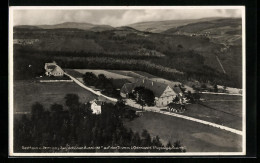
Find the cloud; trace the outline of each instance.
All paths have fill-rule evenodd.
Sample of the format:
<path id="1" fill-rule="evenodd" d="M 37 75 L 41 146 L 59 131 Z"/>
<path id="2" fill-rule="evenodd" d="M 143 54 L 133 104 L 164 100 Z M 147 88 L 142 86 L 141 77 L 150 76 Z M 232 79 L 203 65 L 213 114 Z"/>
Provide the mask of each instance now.
<path id="1" fill-rule="evenodd" d="M 53 24 L 57 24 L 65 22 L 79 22 L 97 24 L 107 24 L 113 26 L 121 26 L 134 23 L 148 21 L 158 21 L 178 19 L 195 19 L 207 17 L 241 17 L 241 10 L 235 9 L 136 9 L 128 10 L 130 9 L 104 10 L 92 10 L 88 9 L 84 10 L 83 9 L 79 10 L 44 10 L 40 9 L 36 10 L 31 9 L 25 10 L 26 9 L 20 10 L 14 10 L 14 25 L 34 25 Z"/>

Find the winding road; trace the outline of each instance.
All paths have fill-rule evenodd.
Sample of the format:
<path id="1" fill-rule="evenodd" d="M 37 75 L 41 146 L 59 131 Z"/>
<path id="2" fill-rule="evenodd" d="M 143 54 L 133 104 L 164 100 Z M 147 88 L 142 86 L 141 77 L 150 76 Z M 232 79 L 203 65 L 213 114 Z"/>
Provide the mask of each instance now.
<path id="1" fill-rule="evenodd" d="M 155 112 L 163 114 L 180 118 L 195 122 L 199 123 L 213 127 L 228 131 L 239 135 L 243 135 L 243 133 L 242 131 L 231 128 L 221 125 L 206 121 L 198 119 L 191 117 L 178 114 L 166 111 L 161 111 L 160 109 L 162 108 L 154 107 L 144 107 L 144 110 L 147 111 Z M 77 84 L 81 87 L 99 96 L 102 96 L 107 99 L 111 101 L 115 102 L 119 101 L 117 99 L 109 97 L 104 95 L 99 92 L 95 91 L 92 89 L 88 87 L 75 78 L 70 75 L 66 73 L 64 73 L 68 76 Z M 139 109 L 141 109 L 141 106 L 135 103 L 133 100 L 127 99 L 125 104 L 132 107 Z"/>

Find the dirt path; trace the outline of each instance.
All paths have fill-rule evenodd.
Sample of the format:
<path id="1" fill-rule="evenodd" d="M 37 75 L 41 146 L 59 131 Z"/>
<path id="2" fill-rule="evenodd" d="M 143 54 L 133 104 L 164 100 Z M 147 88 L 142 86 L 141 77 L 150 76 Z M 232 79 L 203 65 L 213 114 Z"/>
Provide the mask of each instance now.
<path id="1" fill-rule="evenodd" d="M 223 71 L 223 73 L 227 74 L 226 73 L 226 71 L 225 71 L 223 66 L 221 62 L 218 57 L 217 55 L 216 57 L 217 59 L 219 64 L 221 67 Z"/>
<path id="2" fill-rule="evenodd" d="M 73 81 L 81 87 L 88 90 L 89 91 L 97 95 L 98 96 L 102 96 L 107 99 L 114 102 L 117 102 L 117 99 L 116 98 L 112 98 L 102 94 L 100 92 L 96 91 L 95 91 L 89 87 L 88 87 L 75 78 L 70 75 L 66 73 L 65 74 L 70 77 Z"/>

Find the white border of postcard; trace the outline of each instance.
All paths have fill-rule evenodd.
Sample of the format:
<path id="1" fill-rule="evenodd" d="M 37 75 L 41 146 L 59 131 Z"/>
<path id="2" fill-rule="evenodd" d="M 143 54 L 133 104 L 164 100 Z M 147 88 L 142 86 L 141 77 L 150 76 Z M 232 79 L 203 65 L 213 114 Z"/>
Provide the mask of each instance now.
<path id="1" fill-rule="evenodd" d="M 245 67 L 246 69 L 245 44 L 245 6 L 80 6 L 82 7 L 76 6 L 51 6 L 53 7 L 47 6 L 10 6 L 9 9 L 9 89 L 9 149 L 9 156 L 13 157 L 14 156 L 23 156 L 27 157 L 34 156 L 96 156 L 94 157 L 101 156 L 237 156 L 246 154 L 246 109 L 245 111 L 246 105 L 246 74 Z M 18 9 L 35 9 L 39 10 L 50 9 L 57 10 L 55 9 L 64 10 L 93 9 L 93 10 L 98 9 L 134 9 L 194 9 L 240 9 L 242 14 L 242 48 L 243 82 L 243 103 L 242 120 L 243 118 L 242 129 L 243 134 L 242 137 L 242 152 L 197 152 L 175 153 L 14 153 L 13 150 L 13 11 Z"/>

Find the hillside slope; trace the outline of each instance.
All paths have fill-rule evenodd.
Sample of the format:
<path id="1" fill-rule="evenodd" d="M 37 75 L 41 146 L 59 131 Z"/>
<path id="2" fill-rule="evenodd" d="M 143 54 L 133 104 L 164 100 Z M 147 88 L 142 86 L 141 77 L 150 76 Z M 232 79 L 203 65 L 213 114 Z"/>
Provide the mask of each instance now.
<path id="1" fill-rule="evenodd" d="M 242 43 L 242 20 L 239 18 L 221 18 L 223 19 L 218 19 L 192 23 L 185 25 L 168 29 L 168 30 L 161 32 L 165 34 L 182 35 L 188 35 L 194 37 L 204 37 L 208 38 L 212 41 L 218 43 L 226 45 L 241 45 Z"/>
<path id="2" fill-rule="evenodd" d="M 175 20 L 157 21 L 144 22 L 140 22 L 132 24 L 126 25 L 128 26 L 136 29 L 142 31 L 147 31 L 151 32 L 158 33 L 162 32 L 171 28 L 175 28 L 179 26 L 187 25 L 187 24 L 199 22 L 204 21 L 206 21 L 218 19 L 219 18 L 213 17 L 211 18 L 193 19 Z"/>
<path id="3" fill-rule="evenodd" d="M 242 59 L 241 46 L 235 46 L 231 45 L 227 46 L 213 41 L 208 37 L 194 37 L 187 34 L 163 33 L 153 33 L 140 31 L 130 27 L 121 27 L 108 30 L 95 32 L 90 30 L 86 30 L 71 28 L 40 29 L 31 27 L 26 28 L 15 28 L 14 39 L 19 43 L 26 39 L 27 44 L 16 44 L 14 49 L 27 50 L 20 52 L 32 55 L 42 55 L 44 56 L 48 54 L 48 58 L 52 58 L 58 55 L 65 62 L 74 62 L 66 65 L 72 65 L 76 68 L 87 68 L 91 65 L 96 68 L 107 68 L 112 69 L 116 67 L 118 69 L 132 69 L 157 73 L 153 75 L 160 75 L 161 70 L 174 69 L 185 73 L 184 77 L 177 76 L 181 79 L 194 80 L 216 83 L 220 85 L 226 84 L 227 86 L 240 87 L 242 82 L 241 78 L 242 74 L 240 70 L 242 66 L 241 61 Z M 132 60 L 137 67 L 126 65 L 126 60 Z M 216 56 L 218 57 L 227 74 L 224 74 Z M 173 75 L 165 73 L 164 75 L 176 79 L 177 77 Z M 142 63 L 142 68 L 138 69 L 138 63 Z M 30 43 L 30 39 L 39 41 Z M 96 65 L 98 60 L 100 60 L 100 64 Z M 81 61 L 86 59 L 85 63 Z M 81 62 L 80 66 L 77 62 Z M 91 60 L 86 60 L 91 57 Z M 107 65 L 101 65 L 105 63 Z M 230 35 L 233 36 L 232 32 Z"/>
<path id="4" fill-rule="evenodd" d="M 112 30 L 113 28 L 112 26 L 106 25 L 97 25 L 89 23 L 82 23 L 70 22 L 66 22 L 64 23 L 52 25 L 37 25 L 33 26 L 25 25 L 19 25 L 14 27 L 17 28 L 27 28 L 34 29 L 77 29 L 84 30 L 99 31 Z"/>

